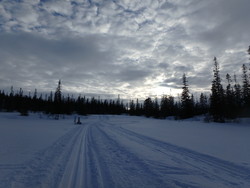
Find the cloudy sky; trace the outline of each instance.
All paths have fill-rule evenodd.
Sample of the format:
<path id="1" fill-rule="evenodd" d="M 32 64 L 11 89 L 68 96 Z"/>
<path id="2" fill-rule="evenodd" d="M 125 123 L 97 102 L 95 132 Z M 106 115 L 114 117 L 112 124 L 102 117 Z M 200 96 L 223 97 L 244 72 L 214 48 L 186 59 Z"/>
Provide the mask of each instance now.
<path id="1" fill-rule="evenodd" d="M 189 83 L 189 87 L 192 92 L 201 92 L 210 90 L 212 75 L 213 57 L 216 56 L 220 65 L 222 78 L 227 73 L 238 75 L 240 82 L 241 65 L 248 62 L 248 56 L 246 52 L 250 43 L 250 0 L 244 0 L 11 0 L 0 0 L 0 88 L 8 91 L 12 85 L 17 90 L 21 87 L 26 91 L 32 91 L 36 88 L 41 92 L 55 90 L 58 80 L 62 79 L 63 93 L 70 93 L 95 94 L 103 96 L 120 94 L 124 98 L 145 98 L 145 97 L 179 92 L 182 85 L 182 74 L 186 73 Z"/>

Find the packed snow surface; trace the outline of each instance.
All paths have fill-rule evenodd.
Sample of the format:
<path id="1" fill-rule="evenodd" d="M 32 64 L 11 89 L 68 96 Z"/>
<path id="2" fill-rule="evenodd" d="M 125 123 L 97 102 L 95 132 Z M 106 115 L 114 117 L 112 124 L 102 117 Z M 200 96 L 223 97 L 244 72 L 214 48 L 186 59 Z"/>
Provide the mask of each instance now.
<path id="1" fill-rule="evenodd" d="M 56 187 L 112 188 L 216 188 L 250 188 L 250 129 L 249 122 L 218 124 L 192 120 L 186 121 L 162 120 L 150 119 L 142 117 L 118 116 L 105 115 L 81 116 L 82 125 L 74 125 L 74 116 L 66 116 L 58 120 L 39 114 L 32 114 L 26 118 L 14 113 L 0 113 L 0 187 L 5 188 L 11 187 L 16 188 Z"/>

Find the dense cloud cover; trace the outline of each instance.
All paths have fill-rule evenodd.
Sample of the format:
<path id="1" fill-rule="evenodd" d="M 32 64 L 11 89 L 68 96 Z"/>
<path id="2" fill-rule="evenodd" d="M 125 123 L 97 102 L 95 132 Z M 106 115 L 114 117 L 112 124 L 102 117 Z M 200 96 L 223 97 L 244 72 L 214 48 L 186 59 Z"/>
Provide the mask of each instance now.
<path id="1" fill-rule="evenodd" d="M 212 77 L 213 57 L 216 55 L 221 66 L 221 76 L 225 78 L 225 73 L 237 74 L 240 81 L 241 67 L 242 63 L 249 63 L 246 51 L 250 42 L 249 38 L 250 22 L 250 0 L 182 0 L 109 0 L 105 1 L 101 0 L 19 0 L 14 1 L 2 0 L 0 4 L 0 85 L 1 89 L 9 90 L 10 86 L 19 87 L 32 91 L 36 88 L 41 91 L 50 91 L 55 89 L 58 80 L 62 79 L 64 93 L 91 93 L 99 95 L 120 95 L 126 98 L 131 98 L 174 93 L 180 89 L 182 84 L 182 76 L 185 72 L 192 92 L 209 91 Z"/>

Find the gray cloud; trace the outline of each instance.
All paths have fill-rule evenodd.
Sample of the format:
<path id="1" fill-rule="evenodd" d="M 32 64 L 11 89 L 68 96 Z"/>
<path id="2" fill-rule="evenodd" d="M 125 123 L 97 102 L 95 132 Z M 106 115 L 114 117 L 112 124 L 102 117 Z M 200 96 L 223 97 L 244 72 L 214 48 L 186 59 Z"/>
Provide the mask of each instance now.
<path id="1" fill-rule="evenodd" d="M 227 1 L 221 0 L 218 1 L 212 0 L 194 14 L 190 15 L 188 19 L 190 23 L 190 27 L 196 26 L 196 30 L 191 31 L 200 43 L 207 45 L 208 49 L 213 53 L 218 53 L 214 55 L 219 55 L 219 53 L 223 53 L 224 49 L 248 47 L 249 40 L 248 34 L 244 31 L 250 30 L 250 23 L 249 19 L 250 14 L 248 8 L 250 4 L 248 0 L 241 0 L 237 1 L 231 0 Z M 193 28 L 189 28 L 190 30 Z"/>
<path id="2" fill-rule="evenodd" d="M 127 97 L 138 97 L 161 94 L 165 88 L 177 89 L 181 87 L 181 76 L 186 73 L 192 91 L 208 91 L 211 83 L 213 61 L 213 57 L 217 56 L 221 66 L 221 74 L 223 78 L 227 73 L 240 75 L 242 63 L 247 63 L 248 58 L 245 52 L 249 44 L 250 14 L 248 8 L 250 4 L 249 0 L 213 0 L 209 1 L 195 0 L 188 0 L 184 2 L 179 0 L 166 0 L 162 1 L 146 0 L 126 1 L 122 0 L 112 1 L 104 1 L 94 0 L 85 2 L 80 0 L 69 1 L 22 0 L 24 1 L 0 1 L 0 84 L 1 88 L 8 88 L 12 85 L 16 87 L 22 87 L 32 91 L 35 87 L 44 91 L 54 89 L 58 79 L 63 79 L 65 92 L 77 92 L 102 94 L 122 94 Z"/>

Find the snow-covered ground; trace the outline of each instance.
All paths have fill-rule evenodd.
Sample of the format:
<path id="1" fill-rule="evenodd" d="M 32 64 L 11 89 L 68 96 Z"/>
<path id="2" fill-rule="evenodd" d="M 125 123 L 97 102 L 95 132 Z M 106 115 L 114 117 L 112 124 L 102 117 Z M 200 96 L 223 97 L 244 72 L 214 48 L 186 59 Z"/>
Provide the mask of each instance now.
<path id="1" fill-rule="evenodd" d="M 54 120 L 44 115 L 32 114 L 27 117 L 22 117 L 15 113 L 0 113 L 0 187 L 6 188 L 11 187 L 55 187 L 118 188 L 131 188 L 136 187 L 177 188 L 218 188 L 250 188 L 250 126 L 250 122 L 225 124 L 209 123 L 204 123 L 200 121 L 182 121 L 149 119 L 142 117 L 118 116 L 104 115 L 81 117 L 82 125 L 73 124 L 74 116 L 67 116 L 63 119 Z"/>

